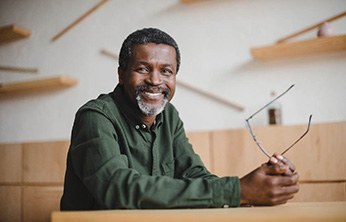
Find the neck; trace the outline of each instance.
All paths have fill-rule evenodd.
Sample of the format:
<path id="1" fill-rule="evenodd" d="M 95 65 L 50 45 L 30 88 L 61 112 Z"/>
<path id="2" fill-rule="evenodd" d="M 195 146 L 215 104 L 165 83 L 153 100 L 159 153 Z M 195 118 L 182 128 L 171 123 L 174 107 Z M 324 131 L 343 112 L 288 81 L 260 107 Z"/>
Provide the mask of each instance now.
<path id="1" fill-rule="evenodd" d="M 143 115 L 141 118 L 144 124 L 145 123 L 150 129 L 154 123 L 156 119 L 156 115 L 149 116 Z"/>

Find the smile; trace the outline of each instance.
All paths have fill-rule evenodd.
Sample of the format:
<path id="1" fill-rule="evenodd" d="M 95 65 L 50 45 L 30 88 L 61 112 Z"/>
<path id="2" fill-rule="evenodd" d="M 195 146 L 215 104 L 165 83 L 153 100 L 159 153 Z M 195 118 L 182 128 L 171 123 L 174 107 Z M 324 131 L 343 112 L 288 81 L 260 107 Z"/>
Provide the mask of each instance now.
<path id="1" fill-rule="evenodd" d="M 160 92 L 155 93 L 151 92 L 144 92 L 145 95 L 150 98 L 154 99 L 162 96 L 162 93 Z"/>
<path id="2" fill-rule="evenodd" d="M 143 99 L 149 102 L 150 101 L 159 101 L 163 99 L 164 98 L 164 94 L 161 92 L 153 92 L 143 91 L 142 94 Z"/>
<path id="3" fill-rule="evenodd" d="M 138 105 L 143 114 L 150 116 L 159 114 L 163 111 L 165 106 L 169 100 L 169 96 L 170 92 L 168 88 L 146 85 L 141 85 L 136 87 L 135 91 L 136 99 Z"/>
<path id="4" fill-rule="evenodd" d="M 144 85 L 143 85 L 136 87 L 136 97 L 140 97 L 145 101 L 150 103 L 154 103 L 164 100 L 162 99 L 167 99 L 168 101 L 169 94 L 169 90 L 165 88 L 160 87 L 156 87 Z"/>

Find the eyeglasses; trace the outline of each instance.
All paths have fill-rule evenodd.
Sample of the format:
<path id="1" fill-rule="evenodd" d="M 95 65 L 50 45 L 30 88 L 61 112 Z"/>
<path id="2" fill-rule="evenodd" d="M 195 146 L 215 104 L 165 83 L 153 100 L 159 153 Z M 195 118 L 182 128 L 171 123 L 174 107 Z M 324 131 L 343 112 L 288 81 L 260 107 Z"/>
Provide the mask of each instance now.
<path id="1" fill-rule="evenodd" d="M 250 124 L 250 120 L 257 114 L 267 107 L 275 101 L 277 100 L 285 94 L 294 87 L 294 84 L 293 84 L 284 92 L 275 98 L 257 111 L 248 118 L 246 119 L 246 123 L 253 140 L 263 153 L 269 158 L 271 157 L 267 151 L 265 149 L 259 142 L 256 137 L 252 128 Z M 309 132 L 312 116 L 311 114 L 309 117 L 308 125 L 306 131 L 294 142 L 287 148 L 281 153 L 281 155 L 285 154 L 288 151 L 295 145 Z"/>

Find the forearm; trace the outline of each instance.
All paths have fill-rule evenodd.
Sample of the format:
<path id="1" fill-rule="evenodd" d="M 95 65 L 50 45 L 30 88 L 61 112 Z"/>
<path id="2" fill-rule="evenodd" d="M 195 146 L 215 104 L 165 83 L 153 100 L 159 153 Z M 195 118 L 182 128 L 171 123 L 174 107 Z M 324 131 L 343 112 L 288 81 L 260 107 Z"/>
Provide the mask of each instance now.
<path id="1" fill-rule="evenodd" d="M 237 178 L 221 178 L 210 181 L 201 178 L 190 180 L 181 180 L 163 176 L 155 176 L 141 175 L 133 170 L 125 169 L 119 169 L 114 172 L 112 177 L 107 176 L 108 180 L 99 180 L 100 175 L 95 174 L 84 179 L 84 183 L 93 193 L 97 201 L 103 208 L 110 209 L 116 209 L 123 208 L 130 209 L 161 208 L 182 208 L 186 207 L 190 208 L 199 207 L 203 208 L 212 207 L 221 207 L 224 205 L 235 206 L 239 206 L 239 183 Z M 107 174 L 108 169 L 103 169 L 97 174 Z"/>

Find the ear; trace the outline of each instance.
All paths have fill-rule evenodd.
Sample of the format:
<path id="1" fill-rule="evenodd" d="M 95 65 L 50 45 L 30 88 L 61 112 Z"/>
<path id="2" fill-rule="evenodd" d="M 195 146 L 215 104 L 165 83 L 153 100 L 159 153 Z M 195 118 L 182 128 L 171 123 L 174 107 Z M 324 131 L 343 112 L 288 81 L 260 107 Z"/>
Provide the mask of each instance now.
<path id="1" fill-rule="evenodd" d="M 118 81 L 120 85 L 123 85 L 124 81 L 124 77 L 125 73 L 123 69 L 119 66 L 118 69 Z"/>

